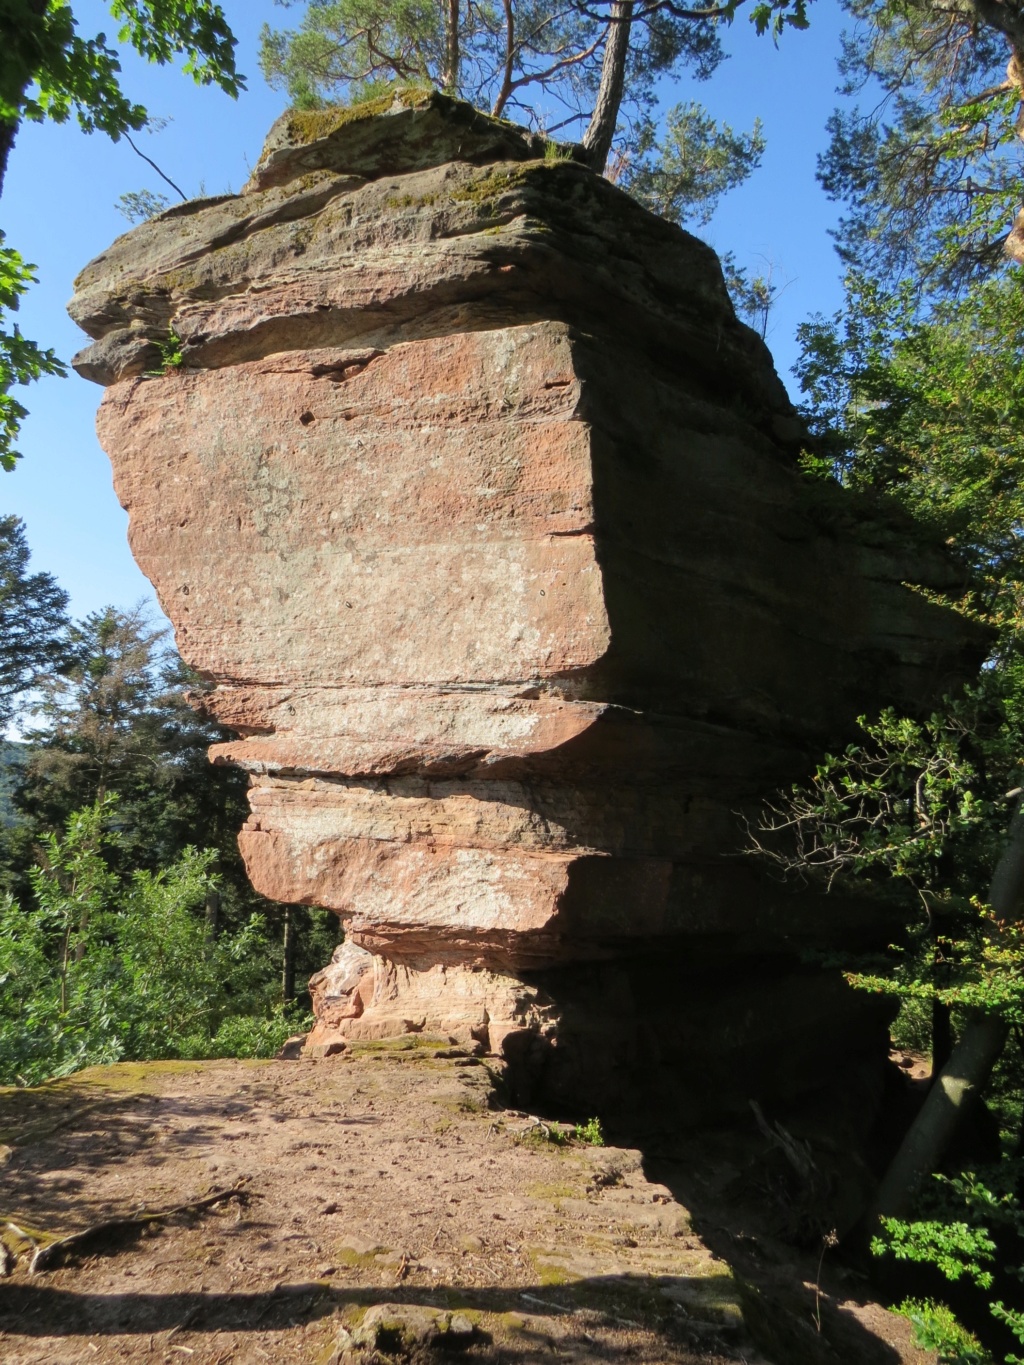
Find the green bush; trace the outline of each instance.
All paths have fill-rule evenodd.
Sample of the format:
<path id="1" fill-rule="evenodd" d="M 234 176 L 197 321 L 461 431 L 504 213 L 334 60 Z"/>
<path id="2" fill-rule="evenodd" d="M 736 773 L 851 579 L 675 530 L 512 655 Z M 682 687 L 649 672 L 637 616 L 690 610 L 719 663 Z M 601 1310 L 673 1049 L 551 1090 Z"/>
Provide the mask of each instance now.
<path id="1" fill-rule="evenodd" d="M 1018 1196 L 1022 1164 L 1014 1158 L 975 1173 L 964 1172 L 954 1177 L 938 1175 L 921 1204 L 932 1217 L 909 1222 L 882 1217 L 881 1234 L 872 1240 L 871 1249 L 874 1255 L 892 1255 L 898 1260 L 934 1265 L 950 1283 L 965 1279 L 984 1291 L 992 1288 L 1000 1249 L 992 1234 L 996 1227 L 1004 1232 L 1003 1268 L 1024 1279 L 1022 1267 L 1005 1265 L 1010 1232 L 1018 1249 L 1024 1236 L 1024 1209 Z M 912 1320 L 919 1344 L 939 1352 L 941 1365 L 991 1365 L 991 1357 L 961 1325 L 946 1306 L 929 1301 L 908 1300 L 897 1310 Z M 989 1302 L 990 1312 L 1024 1345 L 1024 1314 L 997 1301 Z M 1021 1357 L 1013 1353 L 1000 1357 L 1005 1365 L 1024 1365 Z M 1009 1254 L 1016 1261 L 1019 1252 Z"/>
<path id="2" fill-rule="evenodd" d="M 255 915 L 238 930 L 211 938 L 202 911 L 208 893 L 217 882 L 209 867 L 216 854 L 187 849 L 173 865 L 158 873 L 140 871 L 124 876 L 111 872 L 103 853 L 117 838 L 105 828 L 115 804 L 109 799 L 71 816 L 64 836 L 45 839 L 42 865 L 31 873 L 35 905 L 24 909 L 9 896 L 0 901 L 0 1084 L 33 1084 L 93 1064 L 187 1056 L 267 1055 L 302 1022 L 275 1007 L 264 922 Z"/>
<path id="3" fill-rule="evenodd" d="M 584 1145 L 599 1146 L 604 1146 L 604 1137 L 599 1118 L 593 1117 L 584 1124 L 576 1123 L 574 1133 L 576 1141 Z"/>
<path id="4" fill-rule="evenodd" d="M 922 1349 L 937 1351 L 940 1365 L 992 1365 L 992 1359 L 975 1337 L 963 1328 L 945 1305 L 934 1301 L 907 1299 L 895 1310 L 910 1321 L 913 1327 L 915 1344 Z"/>
<path id="5" fill-rule="evenodd" d="M 268 1017 L 245 1015 L 230 1015 L 222 1019 L 213 1038 L 197 1037 L 193 1049 L 182 1051 L 181 1055 L 193 1058 L 265 1058 L 275 1056 L 288 1037 L 305 1032 L 312 1026 L 312 1016 L 301 1009 L 278 1004 Z"/>
<path id="6" fill-rule="evenodd" d="M 901 1000 L 899 1012 L 891 1026 L 891 1039 L 894 1046 L 901 1049 L 930 1056 L 932 1048 L 932 1010 L 930 1001 L 910 997 Z"/>

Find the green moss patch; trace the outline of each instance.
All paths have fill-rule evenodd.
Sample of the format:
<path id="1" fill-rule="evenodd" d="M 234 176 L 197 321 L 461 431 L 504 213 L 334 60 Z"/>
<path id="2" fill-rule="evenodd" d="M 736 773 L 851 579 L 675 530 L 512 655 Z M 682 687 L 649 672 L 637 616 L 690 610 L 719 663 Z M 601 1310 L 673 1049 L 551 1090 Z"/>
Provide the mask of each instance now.
<path id="1" fill-rule="evenodd" d="M 423 85 L 393 86 L 383 94 L 345 106 L 334 106 L 313 110 L 291 110 L 288 116 L 287 135 L 295 144 L 304 145 L 328 138 L 349 124 L 389 113 L 397 102 L 407 108 L 421 107 L 430 103 L 435 92 Z"/>
<path id="2" fill-rule="evenodd" d="M 527 1185 L 524 1192 L 528 1198 L 536 1199 L 553 1202 L 561 1199 L 582 1197 L 581 1189 L 567 1183 L 547 1182 L 534 1182 Z"/>
<path id="3" fill-rule="evenodd" d="M 498 169 L 490 169 L 453 187 L 450 192 L 452 202 L 467 203 L 492 212 L 499 199 L 506 194 L 523 186 L 528 182 L 532 171 L 543 163 L 526 162 L 519 165 L 503 165 Z"/>
<path id="4" fill-rule="evenodd" d="M 376 1245 L 366 1250 L 361 1250 L 343 1242 L 336 1245 L 334 1254 L 339 1264 L 352 1268 L 361 1268 L 374 1265 L 376 1256 L 388 1250 L 383 1245 Z"/>

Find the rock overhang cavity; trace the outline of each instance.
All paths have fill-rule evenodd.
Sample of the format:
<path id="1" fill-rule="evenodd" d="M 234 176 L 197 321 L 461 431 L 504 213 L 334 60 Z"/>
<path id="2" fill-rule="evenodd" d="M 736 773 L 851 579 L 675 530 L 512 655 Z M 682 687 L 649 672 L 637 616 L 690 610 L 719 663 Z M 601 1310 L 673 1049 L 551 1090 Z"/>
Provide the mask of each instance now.
<path id="1" fill-rule="evenodd" d="M 321 993 L 315 1043 L 406 1026 L 469 1029 L 479 1045 L 505 1049 L 539 1092 L 578 1098 L 601 1088 L 595 1049 L 628 1105 L 685 1071 L 687 1099 L 714 1059 L 759 1035 L 764 1089 L 814 1083 L 813 1044 L 792 1045 L 800 1016 L 832 1056 L 879 1057 L 879 1010 L 798 961 L 804 948 L 889 941 L 893 926 L 875 904 L 792 894 L 767 882 L 742 854 L 742 816 L 850 734 L 857 715 L 887 703 L 918 710 L 968 671 L 985 643 L 972 626 L 907 585 L 945 592 L 957 584 L 957 567 L 892 514 L 867 513 L 842 492 L 810 489 L 796 466 L 802 431 L 761 339 L 735 319 L 715 253 L 574 161 L 547 159 L 542 141 L 441 96 L 407 91 L 382 107 L 281 118 L 244 193 L 180 207 L 124 235 L 80 275 L 71 312 L 96 342 L 75 363 L 107 387 L 98 422 L 139 564 L 154 584 L 185 659 L 217 682 L 205 704 L 238 736 L 213 756 L 250 770 L 252 813 L 240 840 L 256 888 L 279 900 L 331 906 L 343 918 L 359 973 L 342 991 Z M 715 984 L 738 1018 L 703 1032 L 694 1022 Z M 184 362 L 159 374 L 151 357 L 173 333 Z M 768 1065 L 773 1037 L 802 1060 Z"/>

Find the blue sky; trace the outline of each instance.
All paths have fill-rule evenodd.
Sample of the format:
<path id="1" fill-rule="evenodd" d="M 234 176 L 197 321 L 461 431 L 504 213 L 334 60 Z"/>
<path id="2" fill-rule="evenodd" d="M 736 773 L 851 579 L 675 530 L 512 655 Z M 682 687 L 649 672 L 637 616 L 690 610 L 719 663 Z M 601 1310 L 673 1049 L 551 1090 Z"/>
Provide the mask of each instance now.
<path id="1" fill-rule="evenodd" d="M 762 166 L 747 184 L 727 198 L 703 236 L 721 252 L 730 250 L 755 274 L 769 268 L 782 291 L 770 322 L 768 341 L 784 381 L 796 354 L 794 335 L 797 324 L 816 311 L 833 311 L 841 301 L 840 274 L 829 231 L 839 215 L 814 180 L 816 155 L 825 145 L 825 122 L 834 105 L 841 15 L 829 0 L 817 0 L 808 32 L 787 32 L 776 50 L 768 38 L 757 39 L 742 12 L 724 40 L 731 57 L 707 84 L 685 81 L 665 94 L 667 104 L 696 97 L 717 117 L 747 130 L 759 115 L 769 142 Z M 79 617 L 110 604 L 124 608 L 153 593 L 131 558 L 126 539 L 126 519 L 112 490 L 108 463 L 96 440 L 92 424 L 101 389 L 73 375 L 67 380 L 45 380 L 18 394 L 30 409 L 19 444 L 24 456 L 13 474 L 0 473 L 0 511 L 24 518 L 35 568 L 53 573 L 71 596 L 71 610 Z M 129 226 L 114 206 L 125 191 L 167 189 L 123 141 L 116 145 L 100 135 L 86 136 L 70 125 L 24 125 L 11 156 L 0 217 L 8 241 L 39 267 L 40 282 L 25 299 L 19 319 L 23 332 L 68 358 L 86 342 L 64 312 L 76 273 Z M 172 122 L 158 135 L 139 134 L 137 141 L 189 195 L 238 190 L 258 156 L 266 130 L 285 105 L 282 94 L 267 89 L 255 63 L 259 29 L 265 20 L 277 26 L 296 22 L 301 9 L 283 10 L 270 0 L 221 0 L 239 43 L 239 68 L 248 75 L 249 90 L 235 103 L 218 91 L 199 89 L 177 71 L 147 65 L 124 52 L 124 86 L 130 95 Z M 75 11 L 82 33 L 113 32 L 114 27 L 101 0 L 76 0 Z"/>

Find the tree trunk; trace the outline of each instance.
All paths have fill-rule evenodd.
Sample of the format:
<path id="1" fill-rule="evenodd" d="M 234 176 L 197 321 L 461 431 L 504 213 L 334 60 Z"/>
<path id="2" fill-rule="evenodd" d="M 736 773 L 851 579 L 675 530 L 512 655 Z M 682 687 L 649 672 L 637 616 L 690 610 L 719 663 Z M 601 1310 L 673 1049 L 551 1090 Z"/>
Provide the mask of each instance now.
<path id="1" fill-rule="evenodd" d="M 874 1225 L 881 1216 L 905 1218 L 924 1182 L 939 1167 L 954 1133 L 985 1085 L 1008 1037 L 1007 1025 L 997 1017 L 978 1013 L 968 1021 L 948 1062 L 932 1086 L 924 1104 L 885 1175 L 869 1214 L 869 1225 Z M 998 862 L 989 891 L 988 902 L 997 923 L 1020 920 L 1024 892 L 1024 813 L 1019 804 L 1008 829 L 1008 842 Z"/>
<path id="2" fill-rule="evenodd" d="M 296 939 L 296 929 L 294 908 L 286 905 L 284 917 L 282 980 L 282 998 L 285 1005 L 295 1000 Z"/>
<path id="3" fill-rule="evenodd" d="M 512 0 L 503 0 L 505 23 L 505 47 L 504 66 L 502 83 L 491 110 L 492 116 L 501 117 L 513 87 L 513 81 L 515 50 L 515 24 Z"/>
<path id="4" fill-rule="evenodd" d="M 601 77 L 594 111 L 583 139 L 590 166 L 599 174 L 603 173 L 612 144 L 623 93 L 633 11 L 633 0 L 615 0 L 612 6 L 602 66 Z"/>
<path id="5" fill-rule="evenodd" d="M 948 1006 L 936 998 L 932 1005 L 932 1053 L 931 1080 L 935 1082 L 952 1057 L 953 1043 L 951 1012 Z"/>
<path id="6" fill-rule="evenodd" d="M 86 954 L 86 935 L 89 924 L 89 914 L 88 909 L 83 909 L 78 917 L 74 958 L 77 965 L 83 962 Z"/>
<path id="7" fill-rule="evenodd" d="M 1000 1019 L 990 1016 L 977 1016 L 968 1022 L 950 1060 L 929 1091 L 926 1101 L 888 1169 L 876 1196 L 871 1223 L 881 1216 L 906 1218 L 923 1184 L 938 1167 L 960 1123 L 979 1096 L 1005 1044 L 1008 1031 Z"/>
<path id="8" fill-rule="evenodd" d="M 450 95 L 458 97 L 461 58 L 460 43 L 460 0 L 447 0 L 445 69 L 443 75 L 444 92 Z"/>
<path id="9" fill-rule="evenodd" d="M 208 887 L 205 898 L 204 911 L 206 924 L 207 938 L 211 943 L 215 941 L 219 935 L 220 925 L 221 897 L 219 888 L 212 883 Z M 211 872 L 216 866 L 219 871 L 219 859 L 211 866 Z"/>
<path id="10" fill-rule="evenodd" d="M 953 1055 L 954 1040 L 950 1007 L 936 997 L 932 1001 L 931 1024 L 931 1051 L 932 1055 L 930 1079 L 933 1085 Z M 949 979 L 948 966 L 941 965 L 940 928 L 937 918 L 933 917 L 931 925 L 933 976 L 936 986 Z"/>

